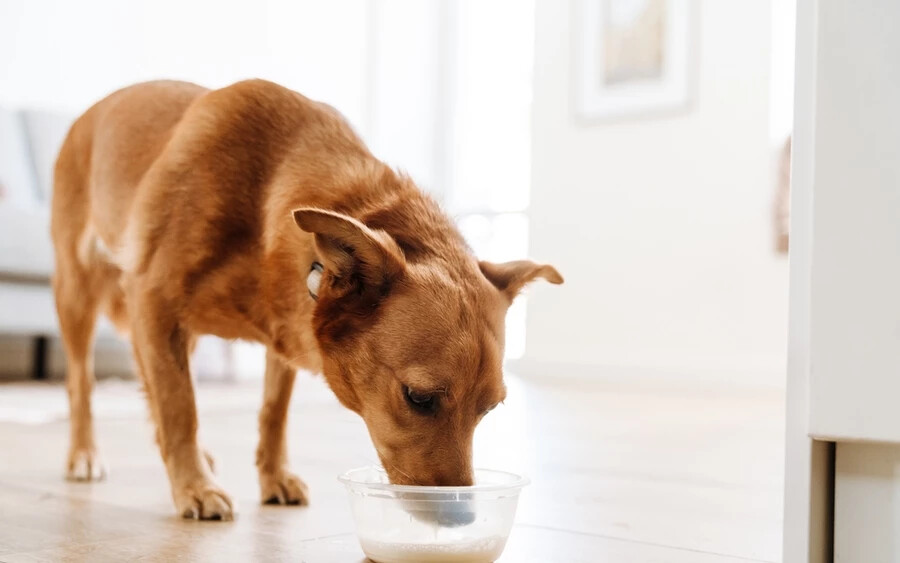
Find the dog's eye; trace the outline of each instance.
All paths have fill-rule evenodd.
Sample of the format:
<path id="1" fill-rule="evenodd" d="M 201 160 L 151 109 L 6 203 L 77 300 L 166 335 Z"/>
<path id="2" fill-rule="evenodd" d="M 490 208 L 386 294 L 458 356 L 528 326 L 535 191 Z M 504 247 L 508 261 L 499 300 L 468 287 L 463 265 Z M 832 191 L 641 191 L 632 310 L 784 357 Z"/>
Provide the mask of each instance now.
<path id="1" fill-rule="evenodd" d="M 414 410 L 423 414 L 431 414 L 436 410 L 437 404 L 437 396 L 433 393 L 424 393 L 413 390 L 406 386 L 404 386 L 404 394 L 407 404 Z"/>

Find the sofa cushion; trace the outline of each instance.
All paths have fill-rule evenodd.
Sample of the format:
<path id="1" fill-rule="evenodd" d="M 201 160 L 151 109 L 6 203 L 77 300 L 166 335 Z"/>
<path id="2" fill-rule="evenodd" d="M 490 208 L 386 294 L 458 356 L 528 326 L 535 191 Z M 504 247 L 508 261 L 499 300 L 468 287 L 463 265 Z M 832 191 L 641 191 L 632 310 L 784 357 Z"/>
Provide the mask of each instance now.
<path id="1" fill-rule="evenodd" d="M 0 335 L 7 334 L 54 334 L 58 332 L 57 320 L 52 291 L 50 285 L 41 285 L 30 283 L 22 283 L 6 282 L 0 278 Z"/>
<path id="2" fill-rule="evenodd" d="M 36 183 L 40 200 L 45 203 L 49 202 L 52 191 L 53 171 L 60 147 L 74 120 L 71 116 L 47 111 L 24 110 L 23 116 L 36 178 Z"/>
<path id="3" fill-rule="evenodd" d="M 38 193 L 36 183 L 23 116 L 18 112 L 6 109 L 0 107 L 0 205 L 10 205 L 20 209 L 33 209 L 38 206 Z"/>
<path id="4" fill-rule="evenodd" d="M 49 210 L 45 207 L 34 207 L 30 209 L 24 209 L 6 202 L 0 202 L 0 280 L 7 278 L 25 278 L 41 280 L 48 280 L 53 270 L 53 251 L 49 231 Z"/>

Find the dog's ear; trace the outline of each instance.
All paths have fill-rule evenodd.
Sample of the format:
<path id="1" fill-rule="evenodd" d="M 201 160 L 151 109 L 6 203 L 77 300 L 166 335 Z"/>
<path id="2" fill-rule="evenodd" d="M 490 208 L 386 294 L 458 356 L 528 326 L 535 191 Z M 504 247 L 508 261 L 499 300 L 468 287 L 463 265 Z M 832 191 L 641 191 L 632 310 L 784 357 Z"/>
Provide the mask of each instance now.
<path id="1" fill-rule="evenodd" d="M 484 261 L 479 261 L 479 266 L 484 276 L 499 290 L 512 301 L 525 285 L 538 278 L 542 278 L 554 284 L 562 284 L 564 280 L 560 273 L 552 265 L 540 264 L 527 260 L 521 260 L 502 263 L 495 263 Z"/>
<path id="2" fill-rule="evenodd" d="M 384 289 L 403 274 L 406 265 L 403 253 L 392 237 L 384 231 L 371 229 L 356 219 L 339 213 L 315 208 L 301 208 L 293 211 L 294 220 L 301 229 L 314 234 L 317 251 L 333 284 L 348 288 L 355 284 L 361 284 L 367 289 Z"/>

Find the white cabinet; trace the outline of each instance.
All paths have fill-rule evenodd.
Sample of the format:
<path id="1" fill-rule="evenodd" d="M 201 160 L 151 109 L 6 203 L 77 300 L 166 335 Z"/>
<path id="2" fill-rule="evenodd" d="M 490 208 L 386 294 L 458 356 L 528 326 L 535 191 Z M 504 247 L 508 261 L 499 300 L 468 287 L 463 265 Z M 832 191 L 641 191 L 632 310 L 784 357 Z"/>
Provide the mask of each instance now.
<path id="1" fill-rule="evenodd" d="M 900 3 L 895 0 L 799 0 L 798 9 L 791 247 L 791 274 L 784 550 L 784 562 L 821 561 L 900 562 L 900 419 L 900 31 Z"/>
<path id="2" fill-rule="evenodd" d="M 895 0 L 828 0 L 819 3 L 815 114 L 810 289 L 810 434 L 827 439 L 858 439 L 900 442 L 900 32 L 900 3 Z"/>

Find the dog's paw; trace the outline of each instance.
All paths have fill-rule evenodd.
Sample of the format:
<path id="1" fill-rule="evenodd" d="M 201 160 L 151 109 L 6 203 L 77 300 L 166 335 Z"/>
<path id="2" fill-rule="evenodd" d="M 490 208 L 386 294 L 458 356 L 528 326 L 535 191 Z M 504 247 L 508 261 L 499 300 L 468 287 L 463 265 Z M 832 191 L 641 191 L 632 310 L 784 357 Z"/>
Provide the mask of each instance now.
<path id="1" fill-rule="evenodd" d="M 306 484 L 297 476 L 285 470 L 267 474 L 260 474 L 261 497 L 263 504 L 308 505 L 308 489 Z"/>
<path id="2" fill-rule="evenodd" d="M 88 448 L 75 448 L 70 451 L 68 458 L 66 474 L 66 478 L 71 481 L 79 481 L 83 482 L 92 481 L 99 481 L 105 479 L 108 474 L 108 469 L 96 449 Z"/>
<path id="3" fill-rule="evenodd" d="M 184 519 L 215 520 L 233 520 L 234 516 L 233 504 L 230 498 L 220 487 L 210 480 L 199 480 L 186 486 L 178 488 L 174 493 L 174 497 L 177 511 Z"/>

